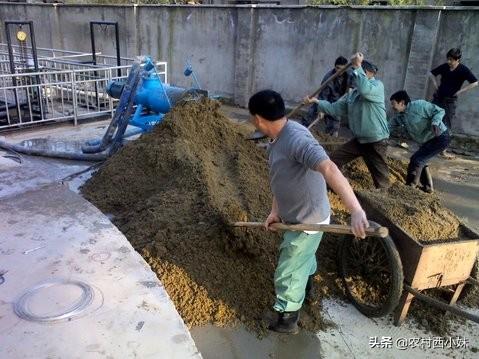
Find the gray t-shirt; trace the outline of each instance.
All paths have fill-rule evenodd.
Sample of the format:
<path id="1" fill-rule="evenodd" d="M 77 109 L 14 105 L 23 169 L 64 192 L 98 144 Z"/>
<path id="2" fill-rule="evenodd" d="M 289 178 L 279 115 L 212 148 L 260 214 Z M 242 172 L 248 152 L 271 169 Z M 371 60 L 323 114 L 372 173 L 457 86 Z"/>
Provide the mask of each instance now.
<path id="1" fill-rule="evenodd" d="M 313 224 L 323 222 L 330 214 L 330 208 L 325 181 L 323 175 L 314 170 L 318 163 L 329 158 L 324 149 L 312 135 L 307 128 L 293 121 L 288 121 L 274 142 L 270 143 L 268 147 L 270 182 L 271 188 L 279 207 L 279 215 L 283 222 L 293 224 L 300 223 Z"/>

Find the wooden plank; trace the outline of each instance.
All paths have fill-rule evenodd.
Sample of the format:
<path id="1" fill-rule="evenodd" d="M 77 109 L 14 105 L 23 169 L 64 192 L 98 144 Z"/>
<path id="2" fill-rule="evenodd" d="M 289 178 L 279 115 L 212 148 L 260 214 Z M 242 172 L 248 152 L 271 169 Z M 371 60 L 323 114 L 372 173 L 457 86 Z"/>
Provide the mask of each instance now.
<path id="1" fill-rule="evenodd" d="M 479 249 L 479 241 L 475 240 L 467 240 L 463 241 L 442 243 L 435 245 L 428 245 L 424 247 L 411 286 L 420 290 L 440 286 L 445 286 L 459 283 L 465 280 L 469 277 L 477 256 Z"/>
<path id="2" fill-rule="evenodd" d="M 392 238 L 399 252 L 403 266 L 405 284 L 406 283 L 419 290 L 456 284 L 460 283 L 469 277 L 479 251 L 479 235 L 461 222 L 460 232 L 462 240 L 446 242 L 434 242 L 423 244 L 413 238 L 402 228 L 381 212 L 368 197 L 357 193 L 358 198 L 363 206 L 369 218 L 376 221 L 382 225 L 388 227 Z"/>
<path id="3" fill-rule="evenodd" d="M 403 323 L 406 317 L 410 307 L 411 303 L 414 298 L 414 295 L 406 291 L 404 291 L 394 316 L 394 325 L 399 326 Z"/>

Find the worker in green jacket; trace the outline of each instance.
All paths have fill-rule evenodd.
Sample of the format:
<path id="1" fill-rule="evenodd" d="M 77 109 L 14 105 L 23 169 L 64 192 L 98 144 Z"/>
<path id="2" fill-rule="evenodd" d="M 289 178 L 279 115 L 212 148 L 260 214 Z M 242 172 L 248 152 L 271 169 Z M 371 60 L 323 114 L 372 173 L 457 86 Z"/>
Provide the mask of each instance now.
<path id="1" fill-rule="evenodd" d="M 442 122 L 445 115 L 445 110 L 435 104 L 422 100 L 411 101 L 407 92 L 402 90 L 395 93 L 390 97 L 391 105 L 394 110 L 397 114 L 389 123 L 390 129 L 392 133 L 406 134 L 414 141 L 421 145 L 419 149 L 411 156 L 406 179 L 406 184 L 416 187 L 421 184 L 424 191 L 429 192 L 433 191 L 432 181 L 428 172 L 427 162 L 435 156 L 441 153 L 446 149 L 450 142 L 450 135 L 447 126 Z"/>
<path id="2" fill-rule="evenodd" d="M 386 115 L 383 83 L 374 77 L 378 70 L 376 66 L 364 60 L 362 53 L 356 53 L 351 59 L 353 70 L 353 78 L 352 82 L 354 89 L 333 103 L 312 98 L 305 98 L 305 103 L 317 103 L 320 111 L 337 118 L 342 117 L 348 119 L 349 127 L 354 137 L 330 155 L 331 160 L 340 168 L 358 157 L 362 157 L 365 162 L 372 177 L 374 183 L 377 188 L 387 188 L 389 184 L 389 171 L 386 161 L 387 141 L 389 137 L 389 130 Z"/>

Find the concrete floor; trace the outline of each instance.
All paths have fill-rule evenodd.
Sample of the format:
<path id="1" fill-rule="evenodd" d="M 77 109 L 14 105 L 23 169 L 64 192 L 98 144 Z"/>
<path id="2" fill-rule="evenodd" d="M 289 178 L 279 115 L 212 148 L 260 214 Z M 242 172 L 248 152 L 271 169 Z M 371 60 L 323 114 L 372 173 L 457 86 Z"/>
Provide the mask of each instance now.
<path id="1" fill-rule="evenodd" d="M 196 347 L 205 358 L 367 358 L 402 358 L 406 356 L 413 358 L 472 358 L 477 356 L 471 349 L 479 347 L 479 325 L 468 323 L 458 328 L 456 335 L 465 337 L 468 341 L 468 349 L 443 349 L 409 348 L 405 350 L 395 347 L 388 349 L 371 348 L 369 342 L 375 337 L 389 337 L 393 339 L 433 338 L 432 334 L 418 329 L 411 318 L 400 328 L 393 327 L 390 317 L 375 319 L 366 318 L 349 304 L 334 300 L 324 301 L 324 316 L 337 324 L 336 328 L 314 334 L 303 332 L 295 337 L 272 334 L 261 340 L 241 327 L 233 328 L 219 328 L 211 326 L 192 329 L 190 336 L 160 283 L 123 236 L 111 224 L 108 219 L 87 203 L 81 204 L 81 210 L 70 211 L 64 208 L 86 202 L 72 193 L 90 176 L 87 172 L 64 181 L 72 191 L 57 184 L 73 173 L 88 169 L 91 164 L 22 156 L 23 164 L 2 157 L 0 152 L 0 200 L 2 212 L 15 211 L 13 222 L 22 219 L 19 223 L 9 224 L 7 233 L 3 225 L 1 233 L 10 234 L 0 238 L 0 270 L 8 270 L 5 283 L 0 286 L 0 335 L 2 339 L 0 358 L 29 357 L 29 353 L 50 353 L 54 357 L 76 357 L 62 354 L 74 337 L 71 353 L 87 353 L 81 357 L 135 357 L 146 357 L 152 347 L 158 350 L 155 357 L 174 357 L 173 352 L 179 357 L 199 356 Z M 94 298 L 105 297 L 105 292 L 117 304 L 106 307 L 94 301 L 87 314 L 70 322 L 46 325 L 28 323 L 15 317 L 11 309 L 12 302 L 24 290 L 44 279 L 37 272 L 50 276 L 64 274 L 68 278 L 80 278 L 101 289 Z M 475 158 L 458 158 L 452 161 L 434 160 L 433 171 L 437 187 L 444 202 L 473 227 L 479 228 L 479 180 L 479 161 Z M 76 128 L 65 125 L 19 132 L 7 135 L 9 141 L 17 142 L 33 138 L 49 138 L 55 142 L 67 140 L 67 145 L 76 146 L 78 140 L 101 136 L 108 122 L 86 124 Z M 246 120 L 248 116 L 245 110 L 225 106 L 225 113 L 237 120 Z M 61 260 L 60 267 L 52 274 L 36 269 L 36 263 L 51 264 Z M 25 237 L 38 238 L 34 233 L 43 233 L 40 238 L 58 237 L 58 243 L 37 249 L 49 241 L 25 240 Z M 152 314 L 135 299 L 149 297 L 148 303 L 163 309 Z M 49 336 L 42 335 L 45 327 L 53 328 L 58 343 L 45 345 Z M 63 220 L 81 233 L 77 236 L 62 235 Z M 391 153 L 396 157 L 406 158 L 411 154 L 401 149 L 393 148 Z M 111 278 L 129 288 L 128 295 L 111 283 Z M 100 265 L 90 257 L 98 252 L 94 259 L 107 262 L 111 266 Z M 94 243 L 79 237 L 97 239 L 98 235 L 105 239 Z M 84 211 L 90 215 L 80 217 L 73 215 Z M 156 283 L 150 288 L 145 287 L 141 282 Z M 35 202 L 42 202 L 42 206 L 30 208 Z M 10 356 L 14 349 L 21 355 Z M 19 237 L 15 237 L 15 233 L 29 233 Z M 27 255 L 21 254 L 30 249 L 35 249 Z M 18 346 L 19 339 L 28 345 Z M 37 301 L 38 310 L 45 310 Z M 59 212 L 63 219 L 56 222 Z M 138 331 L 142 333 L 140 346 L 139 341 Z M 90 270 L 95 270 L 95 276 L 91 276 Z M 93 283 L 93 279 L 98 280 L 100 285 Z M 123 343 L 133 343 L 133 348 Z M 35 263 L 33 268 L 25 265 Z M 30 228 L 24 223 L 33 223 Z M 27 272 L 28 276 L 17 275 Z"/>
<path id="2" fill-rule="evenodd" d="M 318 336 L 312 333 L 303 331 L 297 335 L 291 336 L 280 335 L 272 333 L 265 338 L 259 339 L 254 335 L 241 326 L 233 328 L 221 328 L 210 325 L 209 326 L 198 328 L 192 328 L 191 333 L 196 343 L 204 358 L 213 359 L 236 358 L 275 358 L 279 359 L 302 358 L 325 358 L 322 348 L 321 342 Z"/>
<path id="3" fill-rule="evenodd" d="M 329 359 L 362 358 L 386 359 L 421 358 L 477 358 L 477 354 L 472 350 L 477 350 L 479 343 L 479 325 L 469 322 L 459 327 L 453 337 L 459 337 L 468 339 L 468 347 L 452 349 L 446 348 L 409 347 L 405 348 L 400 345 L 405 340 L 423 340 L 434 339 L 434 335 L 417 328 L 415 323 L 410 320 L 398 328 L 393 325 L 391 317 L 377 318 L 368 318 L 360 314 L 352 305 L 336 300 L 324 300 L 323 305 L 323 316 L 333 322 L 338 326 L 316 334 L 305 332 L 292 336 L 270 333 L 267 337 L 260 339 L 242 327 L 230 328 L 221 328 L 210 326 L 192 329 L 191 333 L 197 346 L 204 358 L 215 359 L 226 358 L 237 359 L 262 358 L 287 359 L 291 358 L 312 359 L 324 358 Z M 393 345 L 389 348 L 372 348 L 370 342 L 375 339 L 386 342 L 389 337 Z"/>
<path id="4" fill-rule="evenodd" d="M 37 157 L 20 156 L 21 160 L 3 157 L 5 152 L 0 151 L 0 211 L 2 218 L 0 225 L 0 290 L 0 358 L 178 358 L 201 357 L 189 332 L 161 283 L 148 265 L 107 217 L 77 193 L 78 186 L 89 176 L 88 172 L 69 180 L 64 179 L 89 167 L 89 163 L 62 161 Z M 91 302 L 78 316 L 53 322 L 43 323 L 21 319 L 14 311 L 14 306 L 25 292 L 37 285 L 53 280 L 81 281 L 92 287 L 93 297 Z M 36 316 L 50 316 L 58 314 L 74 305 L 83 294 L 78 286 L 67 283 L 40 290 L 31 297 L 26 308 Z M 48 135 L 56 143 L 61 137 L 67 146 L 82 138 L 82 127 L 61 126 L 7 135 L 8 140 L 19 141 L 29 138 L 44 138 Z M 97 124 L 88 124 L 83 129 L 88 138 L 105 130 Z"/>

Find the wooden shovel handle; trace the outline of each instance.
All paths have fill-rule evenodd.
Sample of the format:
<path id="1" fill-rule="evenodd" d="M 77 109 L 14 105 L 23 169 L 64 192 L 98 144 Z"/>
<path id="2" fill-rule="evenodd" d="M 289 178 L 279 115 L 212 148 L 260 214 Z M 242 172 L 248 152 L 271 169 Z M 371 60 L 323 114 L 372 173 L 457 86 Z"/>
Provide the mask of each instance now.
<path id="1" fill-rule="evenodd" d="M 327 87 L 329 83 L 335 79 L 340 76 L 349 69 L 353 64 L 349 62 L 345 67 L 324 81 L 324 82 L 316 91 L 312 93 L 309 97 L 316 97 L 323 89 Z M 266 138 L 266 135 L 262 135 L 258 130 L 245 139 L 250 140 L 260 140 Z M 286 115 L 287 118 L 291 118 L 306 104 L 302 102 Z M 308 126 L 308 129 L 312 128 L 316 123 L 320 119 L 316 119 L 315 121 Z"/>
<path id="2" fill-rule="evenodd" d="M 315 97 L 323 90 L 328 86 L 328 84 L 348 70 L 348 69 L 353 65 L 349 62 L 345 67 L 324 81 L 324 82 L 316 91 L 312 93 L 309 97 Z M 294 116 L 297 112 L 300 109 L 306 104 L 302 103 L 301 103 L 295 107 L 292 111 L 287 114 L 287 117 L 290 118 Z"/>
<path id="3" fill-rule="evenodd" d="M 271 225 L 271 227 L 278 230 L 303 231 L 317 231 L 331 233 L 343 234 L 347 234 L 351 235 L 353 234 L 351 226 L 334 224 L 293 224 L 275 223 Z M 383 238 L 388 236 L 389 232 L 387 227 L 368 227 L 366 230 L 366 236 L 382 237 Z M 264 222 L 234 222 L 230 225 L 237 227 L 242 227 L 257 228 L 264 227 Z"/>

